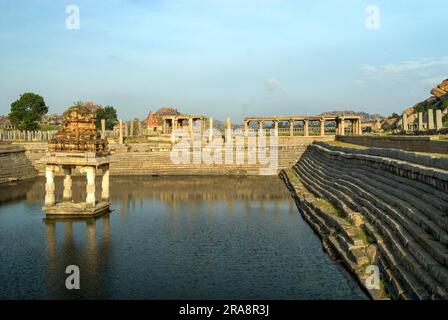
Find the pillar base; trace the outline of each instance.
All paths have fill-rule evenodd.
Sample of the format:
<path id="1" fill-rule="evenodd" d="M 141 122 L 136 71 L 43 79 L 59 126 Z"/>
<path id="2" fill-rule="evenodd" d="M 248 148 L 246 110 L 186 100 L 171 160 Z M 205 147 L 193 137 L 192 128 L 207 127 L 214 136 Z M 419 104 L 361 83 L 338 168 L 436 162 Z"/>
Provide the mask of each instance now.
<path id="1" fill-rule="evenodd" d="M 110 201 L 101 201 L 94 206 L 83 203 L 63 202 L 59 202 L 52 206 L 45 206 L 41 209 L 48 215 L 54 215 L 71 217 L 84 216 L 97 216 L 105 213 L 110 211 Z"/>

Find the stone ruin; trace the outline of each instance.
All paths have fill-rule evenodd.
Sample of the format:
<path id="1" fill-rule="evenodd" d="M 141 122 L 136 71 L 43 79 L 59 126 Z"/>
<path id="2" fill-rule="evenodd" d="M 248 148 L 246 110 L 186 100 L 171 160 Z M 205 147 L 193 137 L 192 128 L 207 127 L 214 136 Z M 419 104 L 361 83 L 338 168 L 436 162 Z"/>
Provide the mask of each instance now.
<path id="1" fill-rule="evenodd" d="M 101 138 L 100 134 L 96 129 L 96 116 L 94 112 L 84 106 L 74 106 L 65 111 L 62 118 L 62 128 L 49 143 L 46 157 L 39 161 L 46 164 L 46 172 L 45 203 L 43 210 L 49 215 L 78 216 L 89 216 L 101 214 L 109 211 L 110 204 L 109 197 L 109 174 L 110 156 L 107 140 Z M 85 202 L 77 203 L 72 200 L 72 174 L 75 169 L 86 175 L 86 190 L 87 196 Z M 63 172 L 64 177 L 63 184 L 63 200 L 56 201 L 55 192 L 56 186 L 54 177 L 56 172 Z M 101 195 L 98 200 L 95 191 L 95 182 L 98 171 L 102 171 L 101 182 L 102 188 Z"/>
<path id="2" fill-rule="evenodd" d="M 62 120 L 62 128 L 50 142 L 48 147 L 49 151 L 64 152 L 93 152 L 97 154 L 107 153 L 108 145 L 107 140 L 101 138 L 101 134 L 96 129 L 96 114 L 84 106 L 73 106 L 63 113 Z"/>

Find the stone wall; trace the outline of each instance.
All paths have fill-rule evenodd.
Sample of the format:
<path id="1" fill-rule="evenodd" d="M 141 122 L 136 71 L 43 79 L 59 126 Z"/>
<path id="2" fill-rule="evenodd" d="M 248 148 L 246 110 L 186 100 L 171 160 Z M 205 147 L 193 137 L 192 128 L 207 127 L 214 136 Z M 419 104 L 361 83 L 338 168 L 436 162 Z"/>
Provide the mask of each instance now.
<path id="1" fill-rule="evenodd" d="M 396 299 L 448 299 L 448 195 L 447 191 L 448 175 L 448 168 L 441 169 L 397 160 L 392 158 L 362 154 L 357 148 L 349 150 L 322 143 L 316 143 L 310 146 L 293 168 L 301 183 L 314 197 L 325 200 L 344 212 L 360 219 L 354 219 L 374 245 L 378 254 L 371 262 L 380 268 L 382 281 L 390 297 Z M 315 212 L 307 211 L 313 217 L 317 216 Z M 319 224 L 319 220 L 315 218 L 315 222 Z"/>
<path id="2" fill-rule="evenodd" d="M 252 164 L 248 161 L 248 154 L 256 154 L 258 150 L 250 152 L 245 148 L 244 152 L 245 156 L 244 164 L 224 164 L 224 150 L 222 153 L 223 164 L 194 164 L 191 158 L 190 164 L 175 164 L 170 160 L 171 144 L 167 143 L 130 143 L 122 145 L 116 144 L 111 144 L 110 147 L 112 154 L 112 162 L 110 167 L 111 175 L 260 175 L 260 169 L 269 167 L 269 165 L 260 164 L 258 161 Z M 273 172 L 272 175 L 276 175 L 282 169 L 289 168 L 296 162 L 311 143 L 316 140 L 323 140 L 327 141 L 335 139 L 334 137 L 298 137 L 294 138 L 280 138 L 278 152 L 278 170 Z M 25 154 L 40 174 L 44 174 L 44 164 L 38 162 L 45 154 L 47 147 L 47 143 L 19 143 L 26 150 Z"/>
<path id="3" fill-rule="evenodd" d="M 336 136 L 336 140 L 339 141 L 368 147 L 387 148 L 391 148 L 417 152 L 438 153 L 443 153 L 448 154 L 448 141 L 431 139 L 430 137 L 418 136 Z"/>
<path id="4" fill-rule="evenodd" d="M 9 182 L 31 178 L 37 176 L 37 171 L 34 167 L 32 163 L 25 155 L 25 148 L 18 146 L 0 146 L 0 184 Z"/>

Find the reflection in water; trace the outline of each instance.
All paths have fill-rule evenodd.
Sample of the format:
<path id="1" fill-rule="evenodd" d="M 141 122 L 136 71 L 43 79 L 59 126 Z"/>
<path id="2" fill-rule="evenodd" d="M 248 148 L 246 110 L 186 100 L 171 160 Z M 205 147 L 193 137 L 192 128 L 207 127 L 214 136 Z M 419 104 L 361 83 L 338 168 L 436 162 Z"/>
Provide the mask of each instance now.
<path id="1" fill-rule="evenodd" d="M 217 299 L 279 299 L 366 298 L 356 283 L 322 251 L 320 241 L 301 218 L 287 190 L 279 179 L 268 177 L 239 178 L 235 177 L 155 177 L 111 177 L 111 196 L 113 212 L 97 218 L 81 219 L 45 218 L 41 210 L 44 193 L 44 182 L 41 178 L 20 184 L 0 187 L 0 250 L 1 254 L 0 275 L 0 298 L 46 298 L 73 299 L 118 298 L 159 299 L 163 298 L 200 299 L 206 298 Z M 81 275 L 81 290 L 66 290 L 65 285 L 67 265 L 78 265 Z M 85 187 L 80 179 L 75 178 L 73 192 L 75 198 L 85 198 Z"/>
<path id="2" fill-rule="evenodd" d="M 44 218 L 43 221 L 45 227 L 47 251 L 46 251 L 48 274 L 51 278 L 48 284 L 57 283 L 61 283 L 61 270 L 72 264 L 79 266 L 81 270 L 89 270 L 88 274 L 83 272 L 83 284 L 87 283 L 87 290 L 83 290 L 84 294 L 76 295 L 78 297 L 90 298 L 92 293 L 89 284 L 97 279 L 91 279 L 91 275 L 95 276 L 101 269 L 107 268 L 107 265 L 97 265 L 100 263 L 105 264 L 109 261 L 110 247 L 110 212 L 99 217 L 89 218 Z M 79 264 L 79 257 L 83 254 L 77 248 L 74 237 L 73 226 L 76 225 L 85 229 L 86 241 L 85 246 L 86 252 L 85 259 Z M 72 292 L 67 290 L 64 286 L 59 285 L 55 287 L 59 298 L 69 298 L 73 297 Z M 101 247 L 97 248 L 97 227 L 102 234 Z M 58 247 L 57 229 L 63 232 L 63 239 L 60 246 Z"/>

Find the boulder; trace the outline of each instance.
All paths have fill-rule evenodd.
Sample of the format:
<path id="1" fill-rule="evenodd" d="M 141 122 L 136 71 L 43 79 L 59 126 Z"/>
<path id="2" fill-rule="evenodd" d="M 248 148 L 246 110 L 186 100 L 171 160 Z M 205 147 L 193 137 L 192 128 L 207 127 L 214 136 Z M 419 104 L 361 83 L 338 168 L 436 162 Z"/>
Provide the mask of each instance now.
<path id="1" fill-rule="evenodd" d="M 446 79 L 440 84 L 436 87 L 431 90 L 431 94 L 438 98 L 439 99 L 446 99 L 448 96 L 448 79 Z"/>

